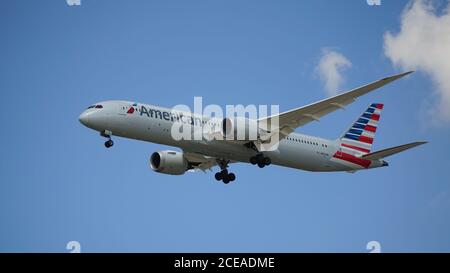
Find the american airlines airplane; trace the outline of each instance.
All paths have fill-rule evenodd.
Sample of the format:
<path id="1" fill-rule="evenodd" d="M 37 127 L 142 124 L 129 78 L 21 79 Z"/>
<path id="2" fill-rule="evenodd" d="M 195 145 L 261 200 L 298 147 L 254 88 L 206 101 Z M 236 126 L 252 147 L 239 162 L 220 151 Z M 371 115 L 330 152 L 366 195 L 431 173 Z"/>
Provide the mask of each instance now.
<path id="1" fill-rule="evenodd" d="M 111 136 L 117 136 L 178 147 L 183 151 L 156 151 L 150 157 L 150 167 L 157 172 L 173 175 L 181 175 L 188 171 L 202 170 L 206 171 L 217 165 L 221 170 L 215 174 L 215 179 L 226 184 L 236 179 L 235 174 L 228 171 L 229 164 L 237 162 L 250 163 L 262 168 L 270 164 L 317 172 L 327 172 L 342 171 L 351 172 L 388 166 L 384 158 L 420 145 L 427 142 L 415 142 L 374 152 L 372 152 L 372 146 L 383 106 L 381 103 L 372 103 L 341 137 L 335 140 L 329 140 L 317 137 L 294 133 L 295 129 L 305 125 L 352 103 L 359 97 L 409 74 L 414 71 L 411 71 L 382 79 L 369 84 L 308 105 L 275 115 L 254 120 L 247 120 L 243 129 L 249 131 L 248 124 L 256 124 L 256 138 L 245 140 L 223 139 L 175 140 L 171 133 L 173 124 L 181 122 L 187 124 L 220 128 L 216 133 L 226 136 L 232 133 L 230 125 L 236 120 L 231 118 L 217 119 L 205 116 L 200 116 L 187 112 L 175 112 L 171 109 L 145 104 L 117 100 L 100 102 L 88 107 L 79 117 L 79 121 L 85 126 L 97 131 L 108 140 L 104 144 L 108 148 L 114 145 Z M 263 145 L 273 136 L 277 137 L 275 149 L 264 149 Z M 276 118 L 278 125 L 268 130 L 268 125 Z"/>

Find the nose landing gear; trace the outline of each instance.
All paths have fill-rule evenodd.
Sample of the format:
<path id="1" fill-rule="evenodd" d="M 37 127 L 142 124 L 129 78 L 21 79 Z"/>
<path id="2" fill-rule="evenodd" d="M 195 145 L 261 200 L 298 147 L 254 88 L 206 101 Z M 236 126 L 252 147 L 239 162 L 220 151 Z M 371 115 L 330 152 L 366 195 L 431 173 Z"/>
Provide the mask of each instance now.
<path id="1" fill-rule="evenodd" d="M 114 143 L 111 138 L 112 132 L 106 130 L 102 132 L 101 131 L 100 135 L 108 139 L 104 144 L 106 148 L 109 148 L 113 146 L 114 144 Z"/>
<path id="2" fill-rule="evenodd" d="M 108 140 L 104 143 L 104 144 L 106 148 L 109 148 L 113 146 L 114 142 L 110 139 Z"/>

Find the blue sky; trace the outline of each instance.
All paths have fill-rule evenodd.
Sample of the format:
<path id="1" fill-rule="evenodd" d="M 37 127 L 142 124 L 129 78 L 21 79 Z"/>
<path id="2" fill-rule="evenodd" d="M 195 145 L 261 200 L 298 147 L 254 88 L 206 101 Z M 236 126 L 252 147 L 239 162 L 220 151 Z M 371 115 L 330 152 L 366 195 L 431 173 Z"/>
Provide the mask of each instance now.
<path id="1" fill-rule="evenodd" d="M 79 241 L 83 251 L 194 252 L 366 252 L 366 242 L 377 240 L 385 252 L 450 251 L 450 187 L 448 178 L 450 137 L 449 122 L 431 126 L 425 117 L 437 88 L 428 73 L 419 71 L 411 76 L 361 98 L 346 110 L 335 113 L 296 131 L 333 139 L 338 137 L 371 102 L 386 103 L 373 149 L 380 149 L 417 140 L 428 140 L 429 144 L 389 158 L 390 167 L 355 173 L 313 173 L 273 166 L 261 170 L 250 165 L 236 164 L 230 168 L 239 176 L 236 182 L 226 186 L 214 180 L 213 173 L 189 173 L 183 176 L 161 175 L 150 170 L 148 160 L 151 153 L 169 147 L 117 138 L 113 149 L 104 149 L 102 137 L 78 123 L 78 115 L 91 103 L 111 99 L 123 99 L 170 107 L 177 104 L 193 105 L 193 96 L 202 96 L 204 104 L 279 104 L 282 112 L 326 97 L 322 80 L 317 74 L 317 66 L 325 48 L 338 51 L 351 61 L 352 66 L 346 70 L 342 89 L 346 90 L 401 71 L 384 55 L 383 36 L 386 31 L 399 32 L 400 16 L 409 1 L 383 1 L 380 7 L 369 7 L 364 0 L 342 1 L 82 1 L 82 6 L 70 7 L 62 0 L 47 1 L 10 1 L 0 4 L 0 95 L 3 103 L 0 178 L 0 251 L 66 252 L 66 242 L 73 240 Z"/>

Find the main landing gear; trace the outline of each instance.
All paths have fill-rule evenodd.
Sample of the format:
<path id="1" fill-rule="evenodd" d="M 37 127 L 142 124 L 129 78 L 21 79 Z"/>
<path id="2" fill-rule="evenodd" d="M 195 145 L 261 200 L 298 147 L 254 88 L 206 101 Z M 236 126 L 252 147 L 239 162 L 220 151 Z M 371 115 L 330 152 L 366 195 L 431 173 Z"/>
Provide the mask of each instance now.
<path id="1" fill-rule="evenodd" d="M 100 133 L 100 135 L 107 138 L 108 139 L 104 144 L 106 148 L 109 148 L 113 146 L 114 144 L 114 143 L 111 138 L 111 132 L 107 131 L 104 131 Z"/>
<path id="2" fill-rule="evenodd" d="M 227 184 L 235 180 L 236 178 L 235 174 L 233 173 L 229 173 L 227 168 L 228 166 L 229 161 L 223 160 L 218 160 L 218 164 L 221 169 L 221 171 L 216 173 L 215 175 L 215 179 L 218 181 L 222 181 L 225 184 Z"/>
<path id="3" fill-rule="evenodd" d="M 271 164 L 271 159 L 268 157 L 266 157 L 262 154 L 257 154 L 256 156 L 252 156 L 250 159 L 250 163 L 253 165 L 258 165 L 259 168 L 263 168 Z"/>
<path id="4" fill-rule="evenodd" d="M 228 184 L 228 183 L 233 181 L 237 178 L 236 177 L 234 173 L 229 173 L 227 169 L 225 169 L 221 171 L 216 173 L 215 175 L 215 179 L 218 181 L 222 181 L 223 183 Z"/>

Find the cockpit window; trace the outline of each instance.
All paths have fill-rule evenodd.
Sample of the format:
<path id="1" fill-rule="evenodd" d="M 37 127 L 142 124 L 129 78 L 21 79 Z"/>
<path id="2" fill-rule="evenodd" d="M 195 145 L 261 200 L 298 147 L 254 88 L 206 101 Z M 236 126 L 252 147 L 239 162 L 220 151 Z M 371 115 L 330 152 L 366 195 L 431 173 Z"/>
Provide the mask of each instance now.
<path id="1" fill-rule="evenodd" d="M 101 105 L 92 105 L 90 106 L 86 109 L 91 109 L 93 108 L 100 109 L 104 107 Z"/>

